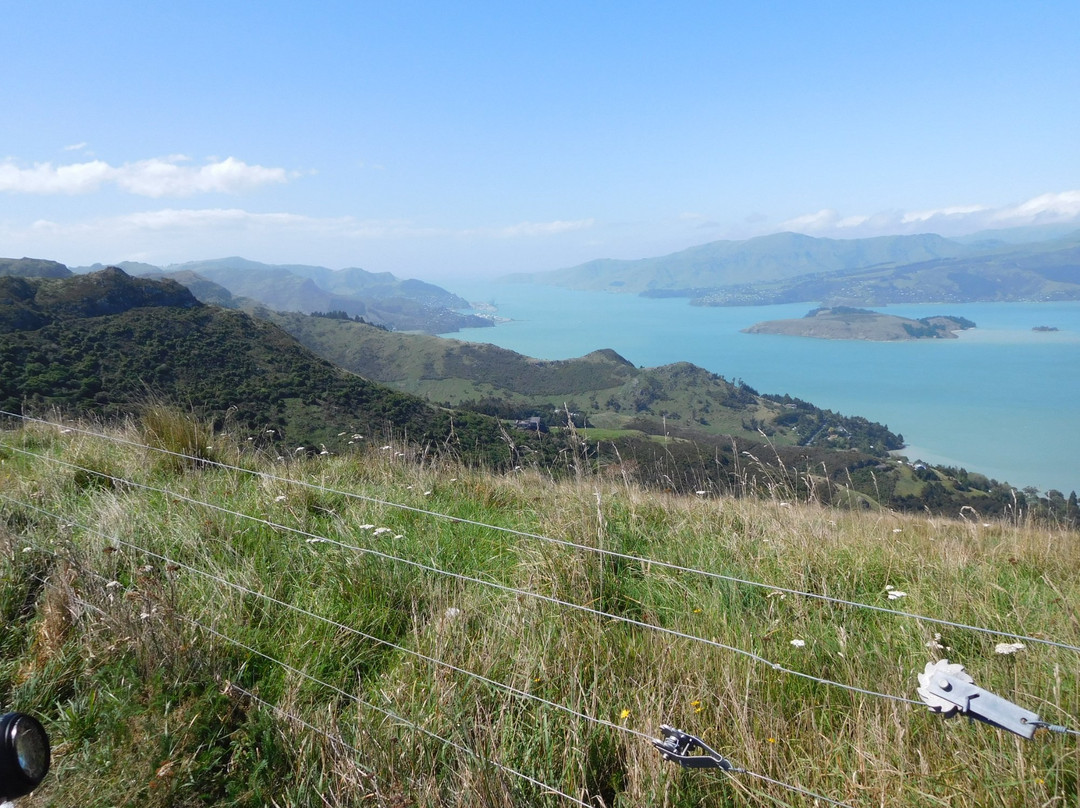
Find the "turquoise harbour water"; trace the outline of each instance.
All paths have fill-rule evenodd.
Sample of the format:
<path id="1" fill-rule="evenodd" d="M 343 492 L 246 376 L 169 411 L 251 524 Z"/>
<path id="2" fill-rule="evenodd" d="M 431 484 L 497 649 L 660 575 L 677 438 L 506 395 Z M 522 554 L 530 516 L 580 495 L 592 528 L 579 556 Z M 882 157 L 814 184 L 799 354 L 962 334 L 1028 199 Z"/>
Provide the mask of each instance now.
<path id="1" fill-rule="evenodd" d="M 958 339 L 888 343 L 825 340 L 739 333 L 746 326 L 765 320 L 804 316 L 812 304 L 724 308 L 691 307 L 685 299 L 651 299 L 599 292 L 577 292 L 535 285 L 490 283 L 453 285 L 452 290 L 472 301 L 496 304 L 498 316 L 512 319 L 493 328 L 469 329 L 446 337 L 490 343 L 543 359 L 570 359 L 600 348 L 611 348 L 635 364 L 648 367 L 686 360 L 732 380 L 741 379 L 761 393 L 787 393 L 841 413 L 867 417 L 903 434 L 909 458 L 966 468 L 1018 486 L 1069 492 L 1080 487 L 1080 303 L 895 305 L 881 310 L 910 318 L 950 313 L 973 320 L 979 326 Z M 1057 332 L 1033 332 L 1034 326 L 1057 326 Z"/>

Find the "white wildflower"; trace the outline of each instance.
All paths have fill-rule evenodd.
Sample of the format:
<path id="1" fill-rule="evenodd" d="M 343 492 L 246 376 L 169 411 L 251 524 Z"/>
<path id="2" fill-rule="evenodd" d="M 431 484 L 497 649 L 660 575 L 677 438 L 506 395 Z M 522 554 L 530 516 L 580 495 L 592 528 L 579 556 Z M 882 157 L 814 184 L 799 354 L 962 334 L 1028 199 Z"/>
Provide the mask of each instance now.
<path id="1" fill-rule="evenodd" d="M 110 580 L 106 585 L 106 589 L 112 589 L 117 588 L 121 586 L 120 582 L 116 580 Z"/>
<path id="2" fill-rule="evenodd" d="M 372 535 L 377 536 L 392 532 L 391 528 L 383 527 L 379 527 L 373 530 Z"/>
<path id="3" fill-rule="evenodd" d="M 953 650 L 949 647 L 945 646 L 941 643 L 942 635 L 939 633 L 935 633 L 933 639 L 930 640 L 924 645 L 929 649 L 933 651 Z"/>
<path id="4" fill-rule="evenodd" d="M 900 533 L 902 532 L 902 528 L 894 528 L 892 532 L 895 534 Z"/>
<path id="5" fill-rule="evenodd" d="M 1009 656 L 1025 649 L 1025 644 L 1018 642 L 1013 643 L 998 643 L 995 647 L 995 653 Z"/>
<path id="6" fill-rule="evenodd" d="M 286 495 L 282 494 L 275 497 L 275 502 L 281 502 L 286 500 L 287 499 Z"/>
<path id="7" fill-rule="evenodd" d="M 359 440 L 363 439 L 363 435 L 362 435 L 358 433 L 352 435 L 352 440 Z"/>
<path id="8" fill-rule="evenodd" d="M 907 593 L 901 590 L 897 589 L 890 585 L 885 586 L 887 594 L 888 600 L 897 600 L 907 596 Z"/>
<path id="9" fill-rule="evenodd" d="M 372 530 L 375 526 L 372 524 L 362 524 L 358 526 L 358 529 L 363 530 Z"/>
<path id="10" fill-rule="evenodd" d="M 707 492 L 706 490 L 699 490 L 695 491 L 695 494 L 699 496 L 703 496 L 708 493 Z"/>
<path id="11" fill-rule="evenodd" d="M 391 445 L 385 445 L 381 447 L 381 450 L 385 451 L 393 449 Z"/>
<path id="12" fill-rule="evenodd" d="M 789 642 L 793 647 L 800 648 L 806 645 L 805 641 L 801 639 L 793 639 Z"/>
<path id="13" fill-rule="evenodd" d="M 448 607 L 444 613 L 444 619 L 450 620 L 459 617 L 463 613 L 462 610 L 456 607 Z"/>

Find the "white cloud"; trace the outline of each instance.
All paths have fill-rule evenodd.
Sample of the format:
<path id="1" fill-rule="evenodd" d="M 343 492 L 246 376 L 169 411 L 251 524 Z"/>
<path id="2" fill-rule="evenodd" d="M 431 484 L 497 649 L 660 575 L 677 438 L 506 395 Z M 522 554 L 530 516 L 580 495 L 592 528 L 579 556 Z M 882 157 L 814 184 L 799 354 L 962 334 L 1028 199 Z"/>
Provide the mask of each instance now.
<path id="1" fill-rule="evenodd" d="M 780 223 L 775 229 L 782 231 L 788 230 L 814 235 L 852 238 L 894 234 L 933 233 L 944 235 L 962 235 L 983 230 L 1046 224 L 1068 223 L 1074 221 L 1080 226 L 1080 189 L 1044 194 L 1021 203 L 994 208 L 983 204 L 969 204 L 914 211 L 886 211 L 868 215 L 841 216 L 836 210 L 828 209 L 792 218 Z"/>
<path id="2" fill-rule="evenodd" d="M 182 155 L 172 155 L 113 166 L 99 160 L 61 165 L 47 162 L 24 168 L 9 160 L 0 163 L 0 192 L 47 195 L 52 194 L 72 195 L 90 193 L 110 184 L 135 195 L 157 198 L 167 196 L 188 196 L 200 193 L 238 193 L 269 184 L 285 182 L 291 177 L 285 169 L 251 165 L 231 157 L 197 166 L 184 165 L 189 159 Z"/>
<path id="3" fill-rule="evenodd" d="M 498 229 L 494 232 L 498 237 L 507 238 L 549 236 L 591 228 L 594 224 L 594 218 L 569 221 L 558 220 L 550 222 L 524 222 Z"/>
<path id="4" fill-rule="evenodd" d="M 805 214 L 783 222 L 779 225 L 780 229 L 801 232 L 814 232 L 837 229 L 844 226 L 841 222 L 848 221 L 841 218 L 839 212 L 833 209 L 823 209 L 813 213 Z"/>
<path id="5" fill-rule="evenodd" d="M 1022 220 L 1026 223 L 1035 223 L 1065 221 L 1080 216 L 1080 189 L 1055 193 L 1047 193 L 1010 208 L 1003 208 L 994 214 L 994 221 Z"/>
<path id="6" fill-rule="evenodd" d="M 63 147 L 63 151 L 82 151 L 89 145 L 85 142 L 81 142 L 74 144 L 68 145 Z"/>
<path id="7" fill-rule="evenodd" d="M 33 168 L 23 169 L 10 162 L 0 163 L 0 191 L 34 194 L 76 194 L 85 193 L 95 190 L 107 181 L 113 169 L 107 164 L 101 161 L 87 162 L 54 167 L 51 163 L 36 164 Z"/>
<path id="8" fill-rule="evenodd" d="M 932 210 L 903 213 L 901 223 L 924 222 L 941 217 L 962 216 L 977 213 L 987 210 L 987 207 L 982 205 L 961 205 Z"/>

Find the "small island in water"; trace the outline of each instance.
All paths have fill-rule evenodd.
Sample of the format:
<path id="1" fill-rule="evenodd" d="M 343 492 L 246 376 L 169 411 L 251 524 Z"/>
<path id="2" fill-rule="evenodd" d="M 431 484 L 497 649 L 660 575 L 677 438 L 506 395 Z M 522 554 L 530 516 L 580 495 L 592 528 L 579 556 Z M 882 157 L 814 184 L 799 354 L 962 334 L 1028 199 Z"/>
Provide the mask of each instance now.
<path id="1" fill-rule="evenodd" d="M 974 328 L 976 324 L 967 318 L 952 316 L 941 316 L 913 319 L 863 309 L 844 306 L 815 308 L 802 318 L 760 322 L 744 330 L 745 333 L 761 333 L 829 339 L 888 341 L 934 339 L 955 339 L 957 331 Z"/>

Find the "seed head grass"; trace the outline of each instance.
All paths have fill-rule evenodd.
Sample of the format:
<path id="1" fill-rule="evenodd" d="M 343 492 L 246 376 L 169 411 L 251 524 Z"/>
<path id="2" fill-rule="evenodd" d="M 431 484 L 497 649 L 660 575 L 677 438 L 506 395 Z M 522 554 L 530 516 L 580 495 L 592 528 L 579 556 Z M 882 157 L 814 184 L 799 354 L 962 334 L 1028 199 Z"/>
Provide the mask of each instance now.
<path id="1" fill-rule="evenodd" d="M 258 805 L 505 806 L 574 804 L 561 794 L 596 806 L 811 805 L 813 799 L 751 775 L 681 769 L 662 759 L 649 741 L 666 723 L 696 735 L 741 768 L 855 806 L 1078 804 L 1078 739 L 1041 732 L 1030 742 L 986 725 L 940 718 L 912 700 L 923 665 L 940 657 L 963 663 L 978 685 L 1037 712 L 1045 721 L 1080 728 L 1078 653 L 1030 641 L 1009 655 L 994 652 L 1008 638 L 801 596 L 795 590 L 1080 646 L 1080 537 L 1058 526 L 829 508 L 797 501 L 787 488 L 771 498 L 683 497 L 636 488 L 617 473 L 579 471 L 564 481 L 532 468 L 497 476 L 397 444 L 338 455 L 281 454 L 248 448 L 241 436 L 150 425 L 146 417 L 101 438 L 37 424 L 0 434 L 0 601 L 6 628 L 0 643 L 0 695 L 5 707 L 38 714 L 53 736 L 54 766 L 46 782 L 23 805 Z M 870 696 L 819 679 L 901 698 Z"/>

